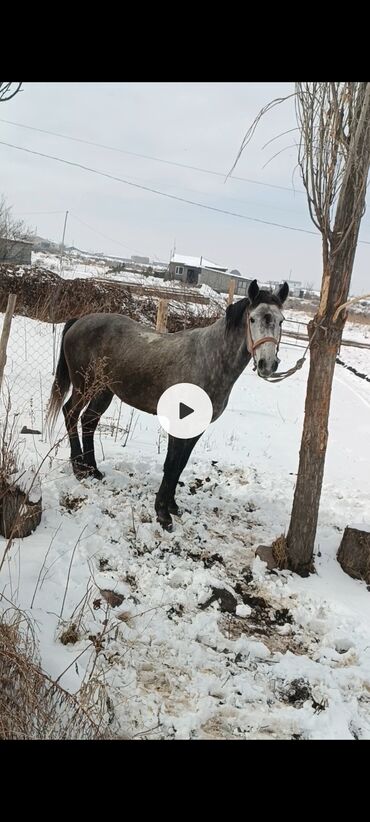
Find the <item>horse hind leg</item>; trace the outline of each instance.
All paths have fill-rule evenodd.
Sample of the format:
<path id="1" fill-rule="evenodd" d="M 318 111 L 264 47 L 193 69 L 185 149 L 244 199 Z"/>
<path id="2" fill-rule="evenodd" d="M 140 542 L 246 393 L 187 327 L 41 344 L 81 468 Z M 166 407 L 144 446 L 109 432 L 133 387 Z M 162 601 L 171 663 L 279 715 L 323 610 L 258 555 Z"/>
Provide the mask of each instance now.
<path id="1" fill-rule="evenodd" d="M 95 396 L 90 402 L 82 416 L 81 423 L 82 421 L 83 462 L 87 469 L 87 471 L 93 478 L 101 480 L 103 475 L 98 469 L 96 463 L 94 449 L 94 434 L 101 416 L 108 409 L 113 397 L 113 393 L 108 389 L 106 389 Z"/>
<path id="2" fill-rule="evenodd" d="M 63 412 L 71 449 L 70 457 L 74 474 L 78 478 L 85 476 L 86 472 L 83 465 L 83 456 L 77 427 L 79 417 L 84 405 L 84 401 L 82 393 L 75 388 L 73 388 L 72 394 L 63 407 Z"/>

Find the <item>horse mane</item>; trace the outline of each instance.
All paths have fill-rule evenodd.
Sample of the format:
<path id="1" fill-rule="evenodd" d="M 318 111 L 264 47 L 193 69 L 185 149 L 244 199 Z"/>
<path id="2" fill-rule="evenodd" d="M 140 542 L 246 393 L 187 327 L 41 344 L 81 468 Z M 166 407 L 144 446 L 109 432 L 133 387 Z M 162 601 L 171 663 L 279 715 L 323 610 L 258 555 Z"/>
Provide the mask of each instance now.
<path id="1" fill-rule="evenodd" d="M 246 297 L 228 306 L 226 310 L 226 330 L 229 331 L 239 327 L 243 319 L 247 307 L 250 306 L 252 310 L 262 303 L 267 304 L 275 304 L 280 308 L 282 307 L 282 303 L 277 294 L 265 289 L 261 289 L 258 293 L 256 299 L 252 302 Z"/>

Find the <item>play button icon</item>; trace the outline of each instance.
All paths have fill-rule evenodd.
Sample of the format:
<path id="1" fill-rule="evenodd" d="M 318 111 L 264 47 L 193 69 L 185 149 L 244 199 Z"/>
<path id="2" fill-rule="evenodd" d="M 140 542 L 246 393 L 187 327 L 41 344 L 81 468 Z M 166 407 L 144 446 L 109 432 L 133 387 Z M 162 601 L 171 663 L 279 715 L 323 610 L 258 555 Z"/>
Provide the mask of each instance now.
<path id="1" fill-rule="evenodd" d="M 179 417 L 181 420 L 183 419 L 190 414 L 194 413 L 194 409 L 190 408 L 185 404 L 181 402 L 180 401 L 179 410 Z"/>
<path id="2" fill-rule="evenodd" d="M 212 403 L 207 393 L 197 385 L 190 383 L 178 383 L 167 389 L 160 397 L 157 407 L 157 414 L 159 422 L 167 433 L 177 438 L 186 439 L 197 436 L 204 432 L 212 420 L 213 412 Z"/>

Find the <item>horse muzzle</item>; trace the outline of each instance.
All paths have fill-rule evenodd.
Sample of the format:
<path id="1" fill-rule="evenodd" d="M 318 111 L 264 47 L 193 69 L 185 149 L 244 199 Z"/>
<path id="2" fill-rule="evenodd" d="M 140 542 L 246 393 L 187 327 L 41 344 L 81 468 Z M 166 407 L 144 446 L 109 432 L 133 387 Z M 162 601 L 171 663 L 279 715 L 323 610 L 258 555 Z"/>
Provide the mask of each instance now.
<path id="1" fill-rule="evenodd" d="M 260 358 L 256 364 L 256 369 L 259 376 L 265 378 L 270 376 L 276 372 L 280 361 L 276 355 L 274 359 L 269 365 L 264 358 Z"/>

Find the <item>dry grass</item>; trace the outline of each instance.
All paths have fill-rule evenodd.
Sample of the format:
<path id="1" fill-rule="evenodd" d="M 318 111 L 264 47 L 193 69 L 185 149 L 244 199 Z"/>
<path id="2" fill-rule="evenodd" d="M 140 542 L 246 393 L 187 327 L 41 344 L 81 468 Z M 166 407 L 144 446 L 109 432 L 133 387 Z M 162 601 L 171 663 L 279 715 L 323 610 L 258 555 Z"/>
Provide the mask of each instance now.
<path id="1" fill-rule="evenodd" d="M 283 569 L 287 567 L 288 558 L 286 538 L 283 534 L 276 538 L 273 542 L 271 547 L 272 549 L 272 554 L 278 568 Z"/>
<path id="2" fill-rule="evenodd" d="M 347 320 L 352 323 L 361 325 L 370 326 L 370 313 L 366 313 L 351 311 L 349 311 Z"/>
<path id="3" fill-rule="evenodd" d="M 96 739 L 105 737 L 102 721 L 93 717 L 91 706 L 83 707 L 77 697 L 70 694 L 57 683 L 51 680 L 41 669 L 38 657 L 33 625 L 20 610 L 11 608 L 0 617 L 0 739 Z"/>

